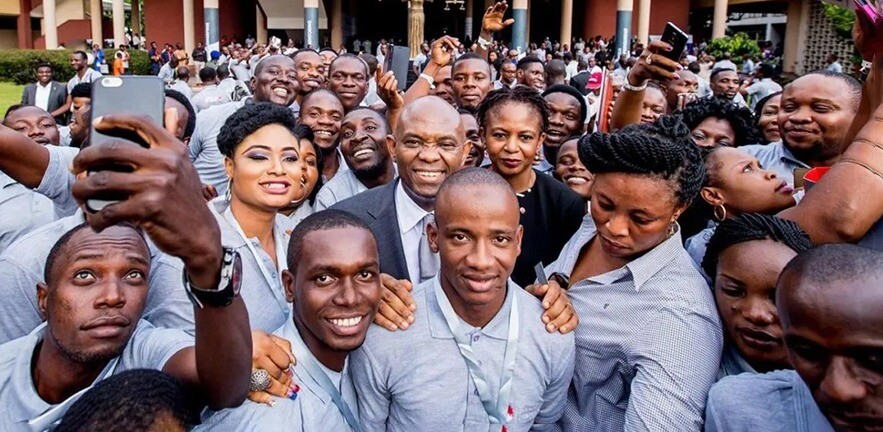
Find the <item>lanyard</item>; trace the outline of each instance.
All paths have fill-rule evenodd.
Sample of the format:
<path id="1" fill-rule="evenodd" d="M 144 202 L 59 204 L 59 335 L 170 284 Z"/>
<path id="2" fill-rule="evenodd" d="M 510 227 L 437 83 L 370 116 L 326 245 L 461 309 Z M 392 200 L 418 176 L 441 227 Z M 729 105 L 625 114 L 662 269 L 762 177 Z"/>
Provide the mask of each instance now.
<path id="1" fill-rule="evenodd" d="M 91 385 L 79 391 L 64 401 L 48 409 L 43 413 L 27 422 L 29 432 L 43 432 L 55 427 L 60 422 L 67 411 L 79 398 L 93 387 L 97 383 L 113 375 L 118 364 L 119 358 L 118 356 L 109 363 Z"/>
<path id="2" fill-rule="evenodd" d="M 490 423 L 503 425 L 508 419 L 509 409 L 509 396 L 511 392 L 519 334 L 519 317 L 517 305 L 517 295 L 512 292 L 512 301 L 509 314 L 509 328 L 504 358 L 503 374 L 501 378 L 501 385 L 496 403 L 492 399 L 488 383 L 482 370 L 479 365 L 478 357 L 473 350 L 466 329 L 462 328 L 462 322 L 456 314 L 441 287 L 440 282 L 436 280 L 435 296 L 450 330 L 454 336 L 462 356 L 465 361 L 489 419 Z"/>
<path id="3" fill-rule="evenodd" d="M 277 273 L 277 278 L 272 278 L 270 273 L 263 264 L 261 257 L 249 238 L 245 234 L 232 212 L 231 208 L 229 204 L 223 213 L 223 216 L 229 224 L 233 226 L 241 237 L 249 251 L 254 258 L 263 277 L 272 291 L 274 286 L 281 286 L 281 271 L 287 269 L 287 255 L 285 251 L 286 245 L 279 229 L 274 226 L 274 234 L 277 260 L 278 270 L 274 269 Z M 277 302 L 287 318 L 290 309 L 284 304 L 280 303 L 276 292 L 273 292 L 273 297 Z"/>
<path id="4" fill-rule="evenodd" d="M 319 385 L 327 394 L 331 396 L 333 402 L 344 417 L 351 429 L 355 432 L 362 432 L 360 424 L 348 403 L 344 400 L 340 391 L 331 381 L 327 374 L 320 367 L 311 353 L 302 340 L 296 327 L 290 319 L 286 326 L 288 329 L 287 339 L 291 342 L 293 353 L 297 359 L 298 363 Z M 341 376 L 342 384 L 345 377 Z"/>

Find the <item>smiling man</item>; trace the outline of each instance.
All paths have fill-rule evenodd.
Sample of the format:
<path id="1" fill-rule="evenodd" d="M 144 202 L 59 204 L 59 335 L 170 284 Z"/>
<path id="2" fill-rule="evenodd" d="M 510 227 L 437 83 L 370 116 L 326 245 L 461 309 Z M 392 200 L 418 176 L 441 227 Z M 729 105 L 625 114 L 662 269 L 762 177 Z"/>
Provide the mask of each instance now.
<path id="1" fill-rule="evenodd" d="M 338 139 L 341 126 L 345 114 L 343 104 L 335 93 L 327 89 L 321 88 L 311 92 L 302 98 L 299 123 L 310 127 L 314 134 L 314 142 L 321 149 L 323 161 L 323 170 L 321 174 L 326 182 L 331 180 L 338 173 L 349 169 L 345 163 L 344 158 L 338 150 L 339 143 Z"/>
<path id="2" fill-rule="evenodd" d="M 843 147 L 847 144 L 843 142 L 850 126 L 858 111 L 861 95 L 861 84 L 850 76 L 828 71 L 816 71 L 803 76 L 786 86 L 783 92 L 778 117 L 779 128 L 782 133 L 782 141 L 763 145 L 752 145 L 740 147 L 739 149 L 754 155 L 765 168 L 775 171 L 778 176 L 793 186 L 795 169 L 832 165 L 840 155 Z"/>
<path id="3" fill-rule="evenodd" d="M 358 56 L 351 54 L 343 54 L 331 61 L 329 68 L 329 75 L 328 88 L 337 95 L 344 107 L 345 112 L 349 112 L 361 104 L 367 95 L 368 87 L 368 77 L 371 75 L 368 70 L 368 66 L 366 62 Z"/>
<path id="4" fill-rule="evenodd" d="M 454 63 L 452 70 L 452 87 L 456 103 L 459 108 L 472 109 L 477 109 L 488 93 L 494 87 L 490 77 L 490 65 L 482 58 L 476 54 L 472 53 L 467 53 L 458 58 Z"/>
<path id="5" fill-rule="evenodd" d="M 372 233 L 359 219 L 348 213 L 335 210 L 325 210 L 307 217 L 292 232 L 288 250 L 288 269 L 282 273 L 288 301 L 293 303 L 294 318 L 279 329 L 274 334 L 290 342 L 297 363 L 290 368 L 296 385 L 288 398 L 273 397 L 271 406 L 248 401 L 240 407 L 211 414 L 197 430 L 274 431 L 359 431 L 359 414 L 355 390 L 348 371 L 348 355 L 362 344 L 379 305 L 381 292 L 377 245 Z"/>
<path id="6" fill-rule="evenodd" d="M 883 354 L 883 320 L 879 311 L 883 308 L 883 253 L 853 245 L 835 244 L 821 246 L 798 255 L 783 270 L 778 280 L 776 302 L 790 362 L 794 369 L 763 374 L 744 374 L 726 378 L 712 388 L 707 407 L 707 431 L 745 431 L 760 432 L 786 430 L 827 431 L 863 431 L 880 430 L 883 420 L 883 369 L 880 359 Z"/>
<path id="7" fill-rule="evenodd" d="M 469 151 L 463 124 L 456 110 L 445 101 L 435 96 L 425 96 L 405 106 L 396 128 L 393 156 L 398 168 L 399 180 L 364 192 L 337 204 L 333 207 L 356 215 L 371 228 L 377 239 L 380 252 L 381 271 L 399 280 L 409 280 L 415 285 L 433 277 L 438 270 L 438 257 L 430 250 L 425 234 L 425 226 L 431 220 L 435 205 L 436 195 L 443 181 L 462 166 Z"/>
<path id="8" fill-rule="evenodd" d="M 314 208 L 318 211 L 328 208 L 339 202 L 372 188 L 390 183 L 396 176 L 395 165 L 389 153 L 394 146 L 395 139 L 384 116 L 371 108 L 357 107 L 344 117 L 340 131 L 340 150 L 349 169 L 341 172 L 324 185 L 316 197 Z"/>
<path id="9" fill-rule="evenodd" d="M 472 431 L 504 428 L 511 432 L 548 429 L 562 416 L 574 366 L 574 339 L 572 335 L 548 334 L 536 315 L 543 312 L 539 302 L 509 279 L 521 248 L 522 228 L 519 224 L 519 204 L 510 186 L 497 174 L 489 170 L 470 168 L 451 175 L 441 186 L 436 199 L 435 221 L 426 228 L 431 249 L 439 254 L 441 263 L 438 275 L 417 287 L 413 293 L 418 312 L 415 321 L 406 332 L 390 332 L 378 326 L 371 328 L 362 348 L 352 354 L 352 374 L 359 396 L 361 418 L 365 431 L 462 430 Z"/>
<path id="10" fill-rule="evenodd" d="M 203 183 L 212 185 L 220 196 L 225 196 L 228 180 L 224 165 L 224 157 L 217 148 L 218 135 L 227 118 L 244 105 L 253 102 L 268 102 L 287 107 L 293 104 L 299 87 L 297 74 L 294 62 L 291 58 L 281 55 L 273 55 L 264 58 L 256 64 L 250 83 L 253 91 L 253 97 L 212 107 L 200 113 L 197 119 L 195 130 L 189 144 L 190 158 L 197 170 Z"/>
<path id="11" fill-rule="evenodd" d="M 294 53 L 291 57 L 294 61 L 299 84 L 295 106 L 299 106 L 302 102 L 303 97 L 312 91 L 324 86 L 327 78 L 325 67 L 322 57 L 315 50 L 309 49 L 301 49 Z M 300 109 L 295 109 L 296 114 Z"/>
<path id="12" fill-rule="evenodd" d="M 542 95 L 550 107 L 549 127 L 546 131 L 546 138 L 543 143 L 543 151 L 544 161 L 536 168 L 542 172 L 551 175 L 557 158 L 558 149 L 569 137 L 582 135 L 584 131 L 588 108 L 585 100 L 577 90 L 567 85 L 555 85 L 548 88 Z"/>
<path id="13" fill-rule="evenodd" d="M 516 75 L 518 84 L 530 87 L 539 92 L 544 91 L 546 87 L 545 76 L 545 72 L 543 64 L 540 60 L 532 56 L 526 56 L 518 61 Z"/>

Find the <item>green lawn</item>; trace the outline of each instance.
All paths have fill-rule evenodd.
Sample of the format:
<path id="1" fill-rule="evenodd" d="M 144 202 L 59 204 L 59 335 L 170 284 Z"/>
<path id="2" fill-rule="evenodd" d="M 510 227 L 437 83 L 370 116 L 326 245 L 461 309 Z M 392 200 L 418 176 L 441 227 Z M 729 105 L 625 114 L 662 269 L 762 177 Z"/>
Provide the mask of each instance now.
<path id="1" fill-rule="evenodd" d="M 24 86 L 15 84 L 11 82 L 0 82 L 0 116 L 2 116 L 10 106 L 21 103 L 21 97 Z"/>

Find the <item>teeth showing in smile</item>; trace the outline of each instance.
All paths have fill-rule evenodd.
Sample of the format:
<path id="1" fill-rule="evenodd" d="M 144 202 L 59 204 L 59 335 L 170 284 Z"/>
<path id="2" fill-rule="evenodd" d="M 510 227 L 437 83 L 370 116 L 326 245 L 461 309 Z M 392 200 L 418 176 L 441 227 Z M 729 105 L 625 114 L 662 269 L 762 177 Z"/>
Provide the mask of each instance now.
<path id="1" fill-rule="evenodd" d="M 566 182 L 577 185 L 580 185 L 588 183 L 588 179 L 587 179 L 580 177 L 571 177 L 566 179 Z"/>
<path id="2" fill-rule="evenodd" d="M 354 157 L 358 157 L 360 156 L 369 154 L 373 152 L 373 150 L 371 149 L 361 149 L 354 153 Z"/>
<path id="3" fill-rule="evenodd" d="M 424 178 L 431 179 L 436 179 L 442 175 L 442 173 L 441 172 L 433 171 L 416 171 L 416 173 L 420 176 Z"/>
<path id="4" fill-rule="evenodd" d="M 282 183 L 268 183 L 263 185 L 265 188 L 273 190 L 282 190 L 286 188 L 288 186 Z"/>
<path id="5" fill-rule="evenodd" d="M 359 324 L 363 318 L 360 316 L 358 317 L 349 318 L 341 319 L 329 319 L 330 322 L 335 325 L 341 327 L 352 327 Z"/>
<path id="6" fill-rule="evenodd" d="M 313 134 L 318 136 L 329 137 L 329 139 L 332 135 L 333 134 L 329 131 L 319 130 Z"/>
<path id="7" fill-rule="evenodd" d="M 278 96 L 285 97 L 289 96 L 288 95 L 288 90 L 283 88 L 274 88 L 272 92 Z"/>

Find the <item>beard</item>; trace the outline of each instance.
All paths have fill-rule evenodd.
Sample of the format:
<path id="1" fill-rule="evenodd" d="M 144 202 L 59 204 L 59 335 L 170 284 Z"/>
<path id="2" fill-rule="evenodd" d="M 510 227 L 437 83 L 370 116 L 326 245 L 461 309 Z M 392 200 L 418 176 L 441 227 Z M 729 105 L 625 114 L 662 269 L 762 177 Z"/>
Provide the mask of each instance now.
<path id="1" fill-rule="evenodd" d="M 357 179 L 364 183 L 373 181 L 385 174 L 387 162 L 388 158 L 384 158 L 371 165 L 363 168 L 352 168 L 353 173 Z"/>
<path id="2" fill-rule="evenodd" d="M 131 336 L 122 343 L 118 345 L 101 349 L 77 349 L 64 345 L 50 330 L 47 335 L 52 338 L 54 343 L 65 356 L 74 362 L 80 364 L 87 364 L 99 362 L 106 362 L 121 355 Z"/>

